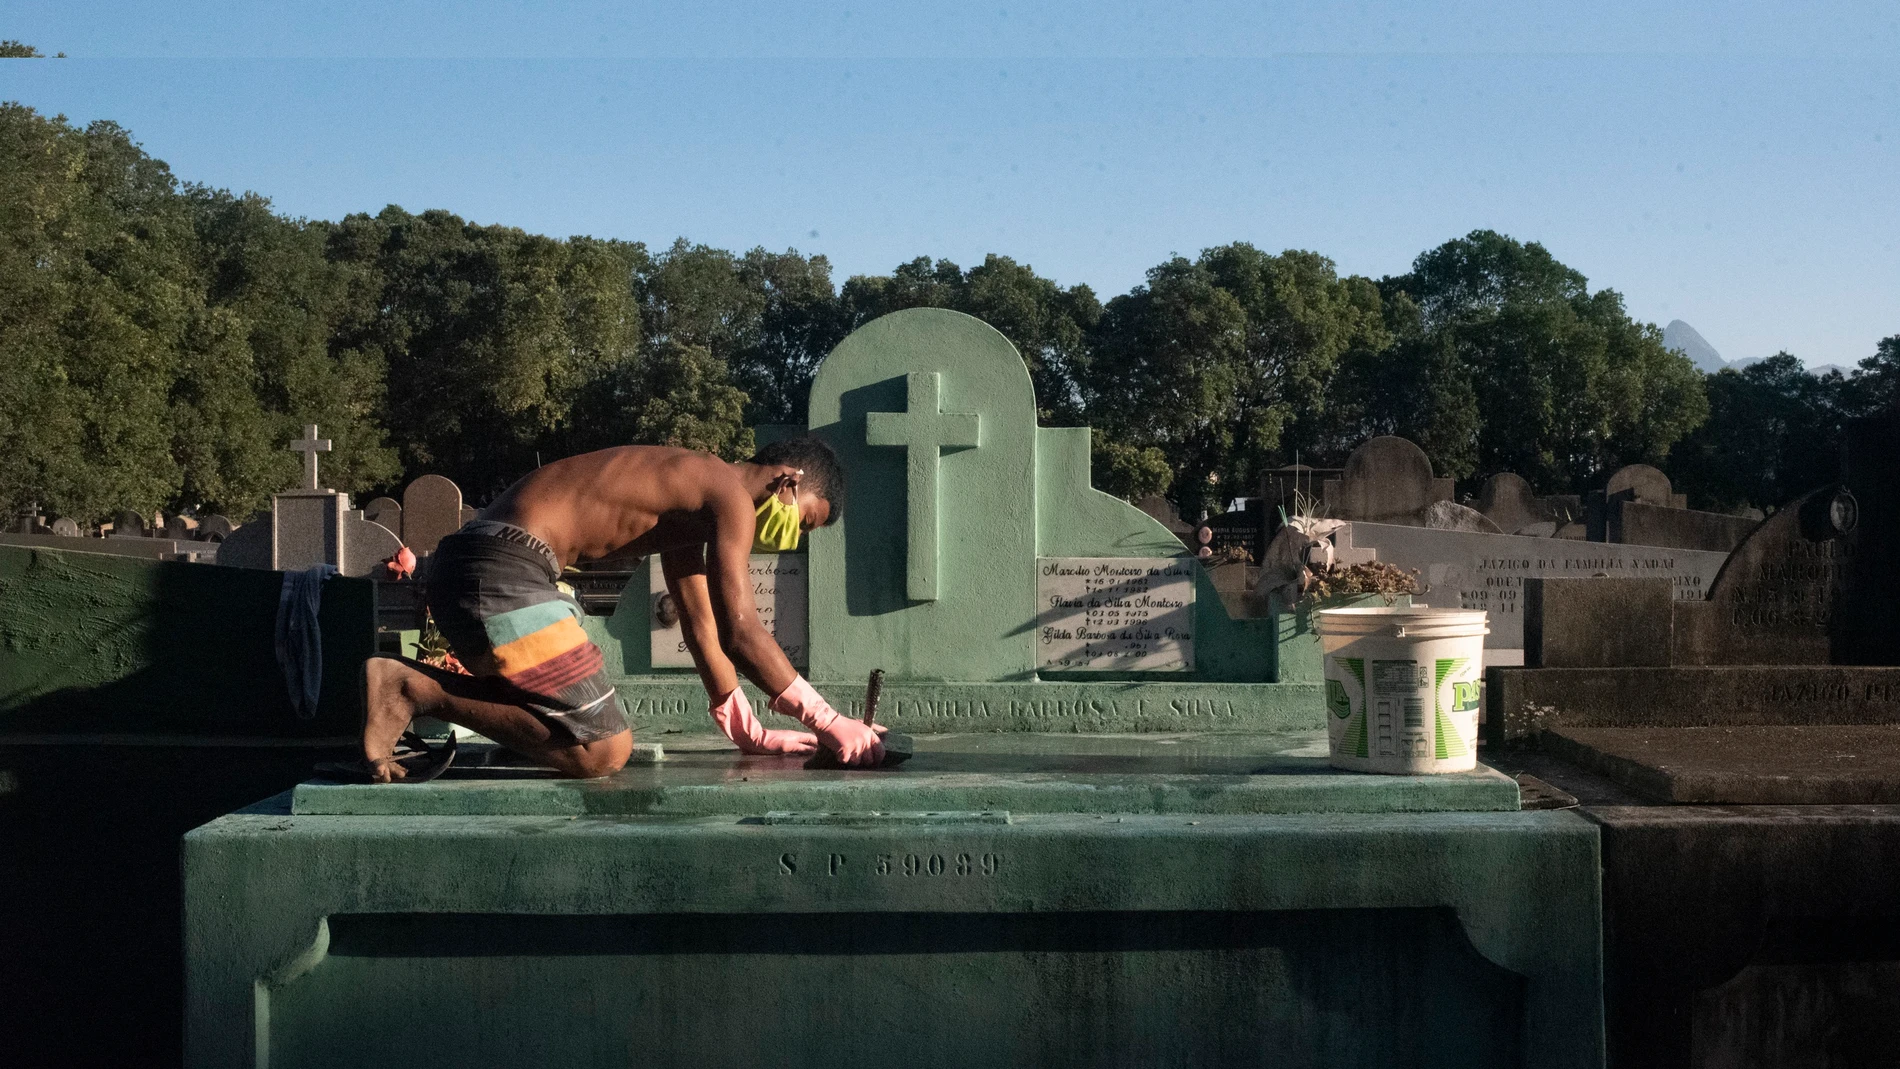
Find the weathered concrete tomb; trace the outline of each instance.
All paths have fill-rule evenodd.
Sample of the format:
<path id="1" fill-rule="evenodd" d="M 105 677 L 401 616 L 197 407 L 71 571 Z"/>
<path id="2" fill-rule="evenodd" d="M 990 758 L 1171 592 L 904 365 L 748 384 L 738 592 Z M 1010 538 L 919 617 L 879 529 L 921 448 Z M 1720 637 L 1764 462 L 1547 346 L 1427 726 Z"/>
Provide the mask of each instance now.
<path id="1" fill-rule="evenodd" d="M 1603 1059 L 1598 829 L 1572 812 L 1523 810 L 1514 779 L 1487 768 L 1441 777 L 1378 777 L 1328 768 L 1319 651 L 1304 613 L 1236 620 L 1175 535 L 1137 508 L 1089 488 L 1089 431 L 1039 427 L 1024 361 L 1000 334 L 966 315 L 925 308 L 865 325 L 829 355 L 812 388 L 809 429 L 837 448 L 849 478 L 843 521 L 809 536 L 806 553 L 754 561 L 778 639 L 836 706 L 855 713 L 870 670 L 888 672 L 879 721 L 916 736 L 916 756 L 894 770 L 824 772 L 785 758 L 743 758 L 707 729 L 704 693 L 666 626 L 651 574 L 637 572 L 610 616 L 589 616 L 640 742 L 661 744 L 663 757 L 598 781 L 553 781 L 470 745 L 470 762 L 427 786 L 357 787 L 316 780 L 197 828 L 185 839 L 186 1061 L 193 1066 L 457 1065 L 986 1065 L 1601 1066 Z"/>

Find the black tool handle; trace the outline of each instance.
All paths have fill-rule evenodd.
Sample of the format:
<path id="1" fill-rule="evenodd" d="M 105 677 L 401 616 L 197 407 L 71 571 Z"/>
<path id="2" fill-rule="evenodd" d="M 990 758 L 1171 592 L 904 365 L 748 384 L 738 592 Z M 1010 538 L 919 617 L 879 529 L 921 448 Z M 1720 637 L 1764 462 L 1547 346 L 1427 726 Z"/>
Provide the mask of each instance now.
<path id="1" fill-rule="evenodd" d="M 867 687 L 864 713 L 861 721 L 868 727 L 874 724 L 876 709 L 881 693 L 884 673 L 883 669 L 874 669 L 870 674 Z"/>

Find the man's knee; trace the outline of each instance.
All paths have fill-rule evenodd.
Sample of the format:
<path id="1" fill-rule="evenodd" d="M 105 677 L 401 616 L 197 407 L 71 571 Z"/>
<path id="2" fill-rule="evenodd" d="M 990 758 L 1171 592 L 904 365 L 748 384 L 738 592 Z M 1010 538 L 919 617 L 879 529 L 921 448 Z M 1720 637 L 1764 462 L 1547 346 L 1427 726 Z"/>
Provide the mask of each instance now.
<path id="1" fill-rule="evenodd" d="M 569 767 L 563 770 L 571 778 L 595 778 L 610 775 L 624 767 L 632 751 L 632 731 L 623 731 L 611 737 L 590 742 L 578 748 Z"/>

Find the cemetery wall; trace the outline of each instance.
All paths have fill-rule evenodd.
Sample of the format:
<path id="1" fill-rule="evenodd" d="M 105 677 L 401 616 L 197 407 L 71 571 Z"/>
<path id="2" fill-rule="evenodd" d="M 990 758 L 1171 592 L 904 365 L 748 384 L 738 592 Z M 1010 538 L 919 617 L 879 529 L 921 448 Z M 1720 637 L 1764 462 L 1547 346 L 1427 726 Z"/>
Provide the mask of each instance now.
<path id="1" fill-rule="evenodd" d="M 374 649 L 375 594 L 373 581 L 333 578 L 325 584 L 320 616 L 323 641 L 324 687 L 315 719 L 299 720 L 292 710 L 273 645 L 282 573 L 73 552 L 0 546 L 0 680 L 0 737 L 50 734 L 278 738 L 352 737 L 360 726 L 359 668 Z"/>

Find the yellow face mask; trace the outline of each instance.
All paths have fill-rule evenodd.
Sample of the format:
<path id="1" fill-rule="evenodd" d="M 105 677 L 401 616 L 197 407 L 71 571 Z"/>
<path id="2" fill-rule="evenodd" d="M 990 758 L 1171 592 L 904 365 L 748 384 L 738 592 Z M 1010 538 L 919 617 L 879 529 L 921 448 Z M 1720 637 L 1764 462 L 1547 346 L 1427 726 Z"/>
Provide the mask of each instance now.
<path id="1" fill-rule="evenodd" d="M 788 504 L 773 492 L 756 509 L 757 523 L 753 550 L 762 553 L 778 553 L 796 550 L 801 536 L 801 514 L 795 504 Z"/>

